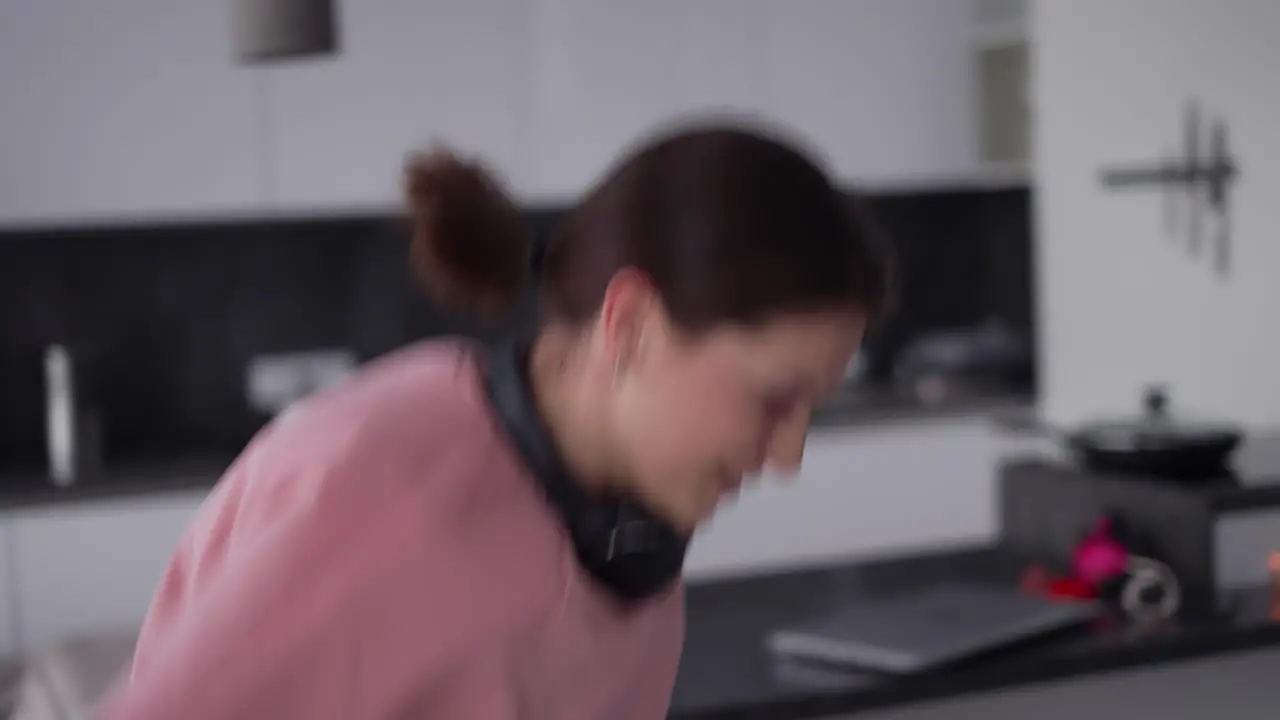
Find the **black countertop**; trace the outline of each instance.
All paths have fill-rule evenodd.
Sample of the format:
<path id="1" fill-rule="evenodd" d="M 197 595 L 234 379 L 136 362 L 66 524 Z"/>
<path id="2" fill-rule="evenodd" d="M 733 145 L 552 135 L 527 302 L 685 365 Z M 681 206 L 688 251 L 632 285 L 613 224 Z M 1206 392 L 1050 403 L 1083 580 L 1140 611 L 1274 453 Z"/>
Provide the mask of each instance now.
<path id="1" fill-rule="evenodd" d="M 785 720 L 822 717 L 1060 679 L 1086 674 L 1210 655 L 1280 643 L 1280 621 L 1271 620 L 1267 591 L 1234 593 L 1220 618 L 1144 629 L 1113 620 L 1086 629 L 1038 641 L 925 675 L 902 678 L 780 665 L 763 648 L 764 637 L 774 627 L 831 610 L 858 598 L 890 595 L 946 578 L 1013 584 L 1023 564 L 996 548 L 978 547 L 905 558 L 694 585 L 689 588 L 687 641 L 669 718 L 676 720 Z"/>
<path id="2" fill-rule="evenodd" d="M 1031 389 L 1007 387 L 953 387 L 930 400 L 907 393 L 886 383 L 867 383 L 847 387 L 814 409 L 812 423 L 814 428 L 847 428 L 872 427 L 887 423 L 940 419 L 961 416 L 984 416 L 1006 425 L 1006 416 L 1027 416 L 1035 402 Z"/>
<path id="3" fill-rule="evenodd" d="M 133 499 L 173 492 L 211 489 L 234 459 L 230 454 L 192 454 L 171 459 L 112 464 L 105 467 L 101 473 L 67 487 L 56 487 L 46 474 L 39 470 L 0 472 L 0 511 L 92 501 Z"/>

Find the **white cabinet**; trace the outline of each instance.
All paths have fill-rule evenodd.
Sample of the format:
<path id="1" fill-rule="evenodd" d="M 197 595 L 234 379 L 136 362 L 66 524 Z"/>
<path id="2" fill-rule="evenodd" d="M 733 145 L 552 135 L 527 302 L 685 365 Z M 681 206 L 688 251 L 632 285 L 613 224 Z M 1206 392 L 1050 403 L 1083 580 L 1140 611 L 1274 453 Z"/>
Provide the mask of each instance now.
<path id="1" fill-rule="evenodd" d="M 253 71 L 233 64 L 226 3 L 192 0 L 41 0 L 0 3 L 0 220 L 0 225 L 105 222 L 176 215 L 203 216 L 257 210 L 263 200 L 259 157 L 259 115 Z"/>
<path id="2" fill-rule="evenodd" d="M 984 416 L 966 418 L 912 421 L 873 427 L 819 428 L 811 432 L 800 475 L 789 483 L 770 479 L 748 490 L 714 517 L 693 543 L 687 568 L 690 579 L 738 574 L 964 542 L 980 542 L 994 539 L 997 528 L 996 467 L 1007 445 Z"/>
<path id="3" fill-rule="evenodd" d="M 658 126 L 693 110 L 759 109 L 761 100 L 754 34 L 760 18 L 751 11 L 755 4 L 725 0 L 622 2 L 615 0 L 533 0 L 533 65 L 534 101 L 531 138 L 536 153 L 534 191 L 540 198 L 558 201 L 571 200 L 601 176 L 625 148 L 652 133 Z"/>
<path id="4" fill-rule="evenodd" d="M 911 184 L 971 175 L 976 167 L 976 124 L 972 72 L 972 11 L 970 3 L 941 0 L 808 0 L 802 2 L 759 2 L 755 11 L 760 14 L 759 65 L 764 75 L 767 110 L 808 137 L 840 180 L 875 185 Z"/>
<path id="5" fill-rule="evenodd" d="M 556 199 L 572 198 L 600 176 L 623 149 L 667 121 L 694 113 L 741 111 L 779 122 L 795 131 L 842 181 L 881 185 L 923 184 L 972 175 L 977 168 L 976 100 L 973 92 L 971 10 L 968 3 L 927 0 L 807 0 L 790 4 L 763 0 L 656 1 L 644 3 L 602 2 L 598 0 L 533 0 L 535 93 L 531 136 L 535 150 L 535 187 L 540 195 Z"/>
<path id="6" fill-rule="evenodd" d="M 969 3 L 934 0 L 697 0 L 450 0 L 343 3 L 338 55 L 260 66 L 240 66 L 233 57 L 226 4 L 191 0 L 46 0 L 0 6 L 0 224 L 74 224 L 234 215 L 381 212 L 398 207 L 401 169 L 408 152 L 439 140 L 488 161 L 526 203 L 564 202 L 577 197 L 629 145 L 665 122 L 695 111 L 747 111 L 785 122 L 799 131 L 844 181 L 909 183 L 973 170 L 976 141 Z"/>
<path id="7" fill-rule="evenodd" d="M 16 587 L 6 587 L 14 608 L 21 647 L 29 651 L 80 633 L 135 628 L 141 624 L 158 583 L 184 529 L 206 494 L 195 491 L 16 511 L 3 519 L 8 528 L 9 553 L 14 566 L 5 581 L 12 580 Z"/>
<path id="8" fill-rule="evenodd" d="M 267 160 L 272 207 L 286 212 L 384 210 L 399 205 L 401 170 L 409 151 L 443 140 L 461 151 L 478 155 L 517 188 L 527 181 L 528 140 L 525 135 L 531 95 L 528 0 L 387 0 L 343 3 L 339 55 L 263 68 L 269 84 L 265 114 L 271 127 Z"/>
<path id="9" fill-rule="evenodd" d="M 0 517 L 0 660 L 17 654 L 19 647 L 16 608 L 13 598 L 16 592 L 17 581 L 14 570 L 11 535 L 11 523 L 6 519 Z"/>

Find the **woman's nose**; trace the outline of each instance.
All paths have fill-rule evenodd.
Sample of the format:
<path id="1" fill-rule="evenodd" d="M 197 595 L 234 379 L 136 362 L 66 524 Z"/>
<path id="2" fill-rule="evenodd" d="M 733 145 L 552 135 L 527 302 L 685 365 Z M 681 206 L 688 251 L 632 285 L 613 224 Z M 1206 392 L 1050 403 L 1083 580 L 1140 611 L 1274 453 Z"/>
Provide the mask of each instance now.
<path id="1" fill-rule="evenodd" d="M 798 472 L 802 459 L 811 416 L 811 405 L 805 404 L 796 407 L 788 416 L 775 427 L 770 439 L 767 454 L 767 465 L 772 469 L 787 475 L 792 475 Z"/>

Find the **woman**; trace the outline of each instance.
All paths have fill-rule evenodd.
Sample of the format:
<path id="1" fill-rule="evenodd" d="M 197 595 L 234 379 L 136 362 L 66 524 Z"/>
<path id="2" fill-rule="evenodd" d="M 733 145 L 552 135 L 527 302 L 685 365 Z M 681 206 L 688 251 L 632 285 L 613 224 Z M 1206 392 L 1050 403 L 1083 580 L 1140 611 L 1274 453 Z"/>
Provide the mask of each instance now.
<path id="1" fill-rule="evenodd" d="M 767 465 L 790 471 L 800 462 L 811 405 L 837 383 L 885 295 L 885 268 L 862 221 L 816 166 L 781 142 L 744 128 L 702 127 L 664 136 L 625 159 L 572 211 L 542 253 L 531 253 L 519 214 L 481 169 L 440 151 L 411 161 L 406 184 L 414 223 L 413 264 L 428 291 L 492 318 L 517 298 L 532 257 L 543 315 L 536 335 L 485 351 L 454 339 L 423 342 L 376 361 L 346 384 L 304 402 L 264 429 L 223 478 L 179 546 L 144 625 L 133 667 L 101 707 L 104 720 L 324 719 L 657 720 L 666 714 L 684 632 L 680 571 L 686 540 L 722 499 Z"/>

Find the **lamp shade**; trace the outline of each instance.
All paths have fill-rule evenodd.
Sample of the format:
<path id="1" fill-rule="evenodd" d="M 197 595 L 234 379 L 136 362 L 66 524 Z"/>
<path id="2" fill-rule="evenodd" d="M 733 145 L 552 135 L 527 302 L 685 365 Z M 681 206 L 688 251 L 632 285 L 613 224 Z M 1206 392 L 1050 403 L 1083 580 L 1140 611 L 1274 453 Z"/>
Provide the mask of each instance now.
<path id="1" fill-rule="evenodd" d="M 232 12 L 232 32 L 235 55 L 242 62 L 254 63 L 336 53 L 338 44 L 336 0 L 231 0 Z"/>

